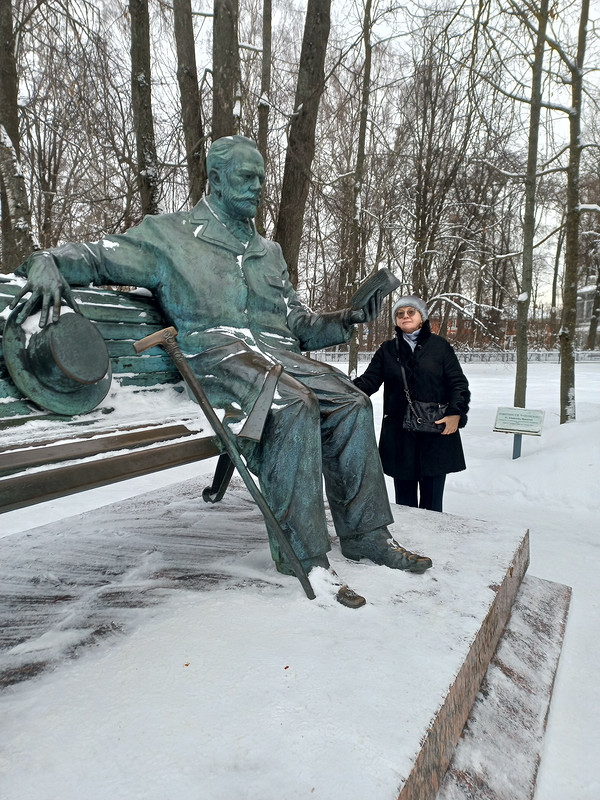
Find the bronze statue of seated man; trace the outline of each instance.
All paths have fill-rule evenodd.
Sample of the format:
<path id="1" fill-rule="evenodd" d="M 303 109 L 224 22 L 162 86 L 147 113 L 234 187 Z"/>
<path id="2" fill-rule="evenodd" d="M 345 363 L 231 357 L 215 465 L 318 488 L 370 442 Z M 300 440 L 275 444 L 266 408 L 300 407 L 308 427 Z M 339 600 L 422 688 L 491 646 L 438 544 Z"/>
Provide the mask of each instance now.
<path id="1" fill-rule="evenodd" d="M 408 552 L 396 543 L 387 528 L 393 521 L 375 438 L 371 403 L 346 375 L 328 364 L 304 357 L 301 353 L 347 342 L 355 324 L 373 320 L 381 311 L 382 297 L 378 292 L 363 308 L 316 314 L 301 303 L 292 287 L 279 245 L 259 235 L 253 223 L 264 178 L 264 164 L 254 142 L 239 135 L 216 140 L 206 158 L 211 193 L 189 211 L 145 217 L 142 223 L 120 235 L 110 235 L 95 243 L 68 244 L 49 251 L 36 251 L 17 272 L 29 280 L 15 303 L 30 292 L 19 318 L 24 320 L 37 302 L 42 301 L 41 325 L 59 314 L 62 295 L 72 304 L 70 285 L 107 284 L 143 286 L 154 293 L 167 319 L 178 331 L 178 342 L 214 408 L 233 409 L 242 417 L 249 413 L 273 364 L 283 365 L 260 442 L 244 442 L 239 445 L 250 469 L 258 478 L 262 492 L 308 573 L 314 567 L 330 568 L 327 556 L 330 546 L 323 499 L 323 482 L 343 555 L 355 560 L 366 558 L 378 564 L 419 573 L 431 567 L 431 559 Z M 290 570 L 274 538 L 270 536 L 271 552 L 278 570 L 286 574 Z"/>

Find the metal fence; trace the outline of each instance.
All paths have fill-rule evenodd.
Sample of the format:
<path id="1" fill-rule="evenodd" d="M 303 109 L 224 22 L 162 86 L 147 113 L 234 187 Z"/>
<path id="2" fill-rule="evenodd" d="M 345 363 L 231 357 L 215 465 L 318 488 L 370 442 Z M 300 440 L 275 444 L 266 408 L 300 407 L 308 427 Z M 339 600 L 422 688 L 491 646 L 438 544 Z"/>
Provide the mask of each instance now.
<path id="1" fill-rule="evenodd" d="M 516 362 L 516 351 L 455 351 L 459 361 L 463 363 L 481 363 Z M 320 361 L 335 362 L 348 362 L 348 351 L 323 350 L 310 352 L 310 357 Z M 528 362 L 560 363 L 560 353 L 557 349 L 552 351 L 528 351 Z M 600 350 L 592 351 L 575 351 L 575 361 L 600 363 Z M 374 355 L 373 351 L 363 351 L 358 353 L 358 362 L 369 362 Z"/>

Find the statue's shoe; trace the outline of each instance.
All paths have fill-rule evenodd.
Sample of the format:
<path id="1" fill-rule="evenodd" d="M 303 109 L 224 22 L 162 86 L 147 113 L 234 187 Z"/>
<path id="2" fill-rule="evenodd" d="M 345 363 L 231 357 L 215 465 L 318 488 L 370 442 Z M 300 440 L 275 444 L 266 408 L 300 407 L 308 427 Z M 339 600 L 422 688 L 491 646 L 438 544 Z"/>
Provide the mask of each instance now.
<path id="1" fill-rule="evenodd" d="M 329 564 L 327 557 L 323 555 L 301 562 L 308 575 L 316 595 L 323 594 L 335 594 L 335 599 L 344 606 L 350 608 L 360 608 L 366 604 L 366 599 L 344 584 Z M 275 561 L 276 568 L 281 574 L 294 575 L 293 571 L 286 561 Z"/>
<path id="2" fill-rule="evenodd" d="M 364 558 L 370 560 L 376 564 L 416 573 L 422 573 L 433 566 L 430 558 L 413 553 L 397 543 L 386 527 L 355 537 L 340 540 L 342 554 L 351 560 L 358 561 Z"/>
<path id="3" fill-rule="evenodd" d="M 345 607 L 352 608 L 360 608 L 366 604 L 366 599 L 352 590 L 351 588 L 344 584 L 339 589 L 336 594 L 336 600 Z"/>
<path id="4" fill-rule="evenodd" d="M 366 599 L 357 593 L 341 580 L 337 574 L 331 567 L 325 568 L 318 566 L 312 568 L 309 573 L 309 578 L 318 599 L 321 596 L 334 595 L 337 602 L 348 608 L 360 608 L 366 604 Z"/>

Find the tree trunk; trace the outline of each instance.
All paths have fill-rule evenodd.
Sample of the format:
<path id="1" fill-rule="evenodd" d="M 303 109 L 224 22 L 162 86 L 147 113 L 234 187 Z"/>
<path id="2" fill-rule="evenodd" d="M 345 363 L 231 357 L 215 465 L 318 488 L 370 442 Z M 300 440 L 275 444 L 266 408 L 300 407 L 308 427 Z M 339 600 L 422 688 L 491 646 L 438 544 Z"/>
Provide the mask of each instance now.
<path id="1" fill-rule="evenodd" d="M 271 72 L 272 37 L 272 0 L 263 0 L 262 50 L 261 89 L 261 94 L 258 105 L 258 148 L 264 160 L 266 170 L 268 146 L 268 131 L 270 104 Z M 265 209 L 262 200 L 257 211 L 256 223 L 259 233 L 265 235 Z"/>
<path id="2" fill-rule="evenodd" d="M 14 47 L 15 43 L 13 29 L 12 0 L 1 0 L 0 5 L 0 122 L 4 127 L 15 149 L 16 155 L 20 158 L 20 151 L 18 139 L 18 108 L 17 104 L 18 90 L 18 83 Z"/>
<path id="3" fill-rule="evenodd" d="M 154 132 L 151 95 L 151 75 L 148 0 L 129 0 L 129 9 L 131 21 L 131 66 L 132 104 L 137 150 L 137 177 L 143 214 L 157 214 L 159 210 L 158 196 L 159 192 L 158 168 Z"/>
<path id="4" fill-rule="evenodd" d="M 319 104 L 325 85 L 324 68 L 330 25 L 330 14 L 331 0 L 308 0 L 297 83 L 293 118 L 291 119 L 282 187 L 280 208 L 274 238 L 281 246 L 293 286 L 297 285 L 299 255 L 305 206 L 309 188 L 311 167 L 315 151 L 315 134 Z"/>
<path id="5" fill-rule="evenodd" d="M 591 316 L 586 345 L 586 350 L 595 350 L 598 324 L 598 320 L 600 315 L 600 265 L 599 263 L 597 274 L 596 287 L 594 295 L 592 312 Z"/>
<path id="6" fill-rule="evenodd" d="M 350 296 L 358 287 L 364 267 L 364 251 L 362 231 L 361 200 L 363 186 L 366 143 L 366 136 L 370 96 L 372 51 L 371 38 L 371 0 L 366 0 L 363 22 L 363 41 L 365 53 L 362 81 L 362 86 L 356 161 L 354 173 L 353 194 L 353 215 L 351 231 L 351 265 L 348 283 L 350 292 Z M 348 374 L 352 377 L 357 376 L 358 360 L 358 352 L 360 348 L 359 329 L 355 328 L 349 343 L 349 361 Z M 374 320 L 371 325 L 375 324 Z"/>
<path id="7" fill-rule="evenodd" d="M 549 0 L 541 0 L 538 18 L 538 28 L 533 67 L 527 165 L 525 181 L 525 205 L 523 227 L 523 255 L 522 272 L 517 305 L 516 334 L 516 372 L 514 398 L 514 406 L 524 408 L 526 404 L 528 343 L 528 315 L 530 304 L 532 285 L 536 200 L 538 145 L 542 97 L 542 83 L 545 37 L 548 17 Z"/>
<path id="8" fill-rule="evenodd" d="M 565 256 L 565 266 L 563 296 L 563 310 L 561 328 L 559 336 L 561 365 L 560 386 L 560 424 L 576 419 L 575 396 L 575 344 L 579 241 L 579 222 L 580 218 L 579 201 L 580 194 L 579 185 L 581 150 L 580 132 L 581 128 L 581 105 L 583 90 L 583 67 L 585 54 L 587 26 L 589 11 L 589 0 L 582 0 L 576 61 L 568 65 L 571 73 L 572 109 L 569 118 L 570 141 L 569 146 L 569 162 L 567 173 Z"/>
<path id="9" fill-rule="evenodd" d="M 213 95 L 212 140 L 238 133 L 240 112 L 236 105 L 236 100 L 240 91 L 240 68 L 238 38 L 238 0 L 214 0 L 213 35 Z"/>
<path id="10" fill-rule="evenodd" d="M 560 261 L 564 240 L 565 232 L 564 217 L 559 231 L 554 263 L 552 286 L 550 322 L 550 329 L 552 340 L 552 346 L 556 347 L 556 340 L 558 332 L 557 313 L 558 291 L 558 285 Z"/>
<path id="11" fill-rule="evenodd" d="M 15 211 L 14 205 L 19 175 L 5 173 L 6 169 L 12 170 L 18 163 L 20 155 L 18 124 L 18 108 L 17 104 L 18 88 L 17 72 L 14 49 L 13 13 L 11 0 L 1 0 L 0 5 L 0 124 L 4 129 L 8 138 L 2 141 L 3 155 L 0 170 L 0 200 L 2 219 L 1 223 L 2 239 L 2 272 L 11 272 L 17 267 L 22 259 L 19 247 L 15 238 L 18 234 L 14 229 L 15 219 L 12 215 Z M 25 218 L 30 220 L 28 203 Z"/>
<path id="12" fill-rule="evenodd" d="M 173 0 L 174 31 L 177 53 L 177 76 L 180 92 L 183 129 L 189 185 L 190 202 L 195 205 L 204 194 L 206 181 L 205 152 L 200 93 L 198 85 L 194 34 L 192 16 L 191 0 Z"/>
<path id="13" fill-rule="evenodd" d="M 13 10 L 11 0 L 1 0 L 0 5 L 0 199 L 2 219 L 1 225 L 2 235 L 2 265 L 1 272 L 11 272 L 19 266 L 36 247 L 31 228 L 31 212 L 24 178 L 19 163 L 20 153 L 18 106 L 18 79 L 14 48 L 15 44 L 13 28 Z"/>
<path id="14" fill-rule="evenodd" d="M 3 209 L 11 223 L 13 249 L 10 254 L 11 260 L 7 260 L 7 255 L 3 252 L 2 272 L 10 272 L 23 262 L 36 247 L 31 228 L 31 218 L 25 183 L 15 149 L 4 127 L 0 124 L 0 171 L 3 192 L 2 197 Z"/>

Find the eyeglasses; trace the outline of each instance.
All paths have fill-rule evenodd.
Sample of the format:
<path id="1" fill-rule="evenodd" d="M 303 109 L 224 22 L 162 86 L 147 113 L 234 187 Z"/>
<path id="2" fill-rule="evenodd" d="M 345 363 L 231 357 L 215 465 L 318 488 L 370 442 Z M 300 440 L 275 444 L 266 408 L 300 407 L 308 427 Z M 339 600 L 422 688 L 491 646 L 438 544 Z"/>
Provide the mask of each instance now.
<path id="1" fill-rule="evenodd" d="M 407 308 L 405 312 L 405 310 L 398 310 L 396 313 L 396 318 L 400 318 L 401 319 L 405 317 L 403 316 L 413 317 L 418 313 L 416 309 L 412 308 Z"/>

